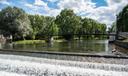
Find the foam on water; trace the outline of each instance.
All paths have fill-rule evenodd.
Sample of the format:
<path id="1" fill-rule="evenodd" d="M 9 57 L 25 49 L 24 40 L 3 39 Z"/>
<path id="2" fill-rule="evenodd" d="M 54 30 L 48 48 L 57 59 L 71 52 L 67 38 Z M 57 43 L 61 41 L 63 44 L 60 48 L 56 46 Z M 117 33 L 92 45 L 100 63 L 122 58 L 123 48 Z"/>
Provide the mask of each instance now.
<path id="1" fill-rule="evenodd" d="M 19 74 L 6 72 L 4 71 L 0 71 L 0 76 L 28 76 L 26 75 Z"/>
<path id="2" fill-rule="evenodd" d="M 30 76 L 128 76 L 128 65 L 124 65 L 112 64 L 94 63 L 85 62 L 71 61 L 61 60 L 47 59 L 43 58 L 29 57 L 25 56 L 9 55 L 4 55 L 0 54 L 0 71 L 5 72 L 5 75 L 3 74 L 2 76 L 8 76 L 9 72 L 10 74 L 10 76 L 23 76 L 21 75 L 25 76 L 23 75 Z M 11 74 L 12 72 L 12 75 Z"/>

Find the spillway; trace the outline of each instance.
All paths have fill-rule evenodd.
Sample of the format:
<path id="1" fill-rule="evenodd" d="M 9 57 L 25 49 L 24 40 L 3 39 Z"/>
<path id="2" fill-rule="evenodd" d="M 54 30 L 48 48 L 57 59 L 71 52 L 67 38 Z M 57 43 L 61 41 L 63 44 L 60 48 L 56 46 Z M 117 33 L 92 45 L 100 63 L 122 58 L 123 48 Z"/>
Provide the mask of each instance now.
<path id="1" fill-rule="evenodd" d="M 62 60 L 52 59 L 44 58 L 32 57 L 26 56 L 14 55 L 0 54 L 0 76 L 128 76 L 128 65 L 126 64 L 116 64 L 100 63 L 88 62 L 78 61 Z"/>

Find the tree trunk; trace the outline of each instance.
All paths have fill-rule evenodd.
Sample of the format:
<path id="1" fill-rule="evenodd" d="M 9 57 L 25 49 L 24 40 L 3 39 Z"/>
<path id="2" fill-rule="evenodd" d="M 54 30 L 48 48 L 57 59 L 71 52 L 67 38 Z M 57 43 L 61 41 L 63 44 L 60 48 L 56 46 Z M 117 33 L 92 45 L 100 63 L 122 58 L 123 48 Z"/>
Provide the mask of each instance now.
<path id="1" fill-rule="evenodd" d="M 46 42 L 50 43 L 51 42 L 54 40 L 52 36 L 48 36 L 47 38 L 46 36 Z"/>
<path id="2" fill-rule="evenodd" d="M 79 40 L 81 39 L 81 36 L 78 36 Z"/>

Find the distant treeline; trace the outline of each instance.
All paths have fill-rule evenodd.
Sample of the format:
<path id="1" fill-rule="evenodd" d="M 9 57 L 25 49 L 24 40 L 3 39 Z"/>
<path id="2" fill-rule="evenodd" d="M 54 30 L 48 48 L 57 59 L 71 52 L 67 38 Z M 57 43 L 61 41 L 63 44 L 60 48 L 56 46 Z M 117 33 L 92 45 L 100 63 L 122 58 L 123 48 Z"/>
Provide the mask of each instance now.
<path id="1" fill-rule="evenodd" d="M 106 25 L 98 22 L 95 20 L 88 18 L 81 18 L 81 16 L 77 16 L 73 11 L 74 10 L 69 9 L 65 9 L 60 12 L 60 14 L 55 17 L 46 16 L 40 15 L 32 15 L 28 14 L 22 9 L 15 7 L 6 7 L 0 11 L 0 30 L 1 34 L 6 35 L 11 35 L 13 36 L 13 40 L 31 39 L 41 39 L 45 38 L 49 39 L 56 35 L 57 37 L 58 35 L 67 40 L 70 40 L 74 38 L 74 33 L 75 34 L 78 34 L 75 37 L 81 38 L 82 33 L 83 34 L 96 33 L 106 33 Z"/>

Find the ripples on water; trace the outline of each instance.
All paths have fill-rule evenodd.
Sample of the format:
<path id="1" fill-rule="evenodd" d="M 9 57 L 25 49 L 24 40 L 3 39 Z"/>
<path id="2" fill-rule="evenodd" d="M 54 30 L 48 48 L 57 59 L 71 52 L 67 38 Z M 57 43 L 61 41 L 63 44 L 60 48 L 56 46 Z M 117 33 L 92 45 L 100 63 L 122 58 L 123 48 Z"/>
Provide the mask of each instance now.
<path id="1" fill-rule="evenodd" d="M 74 52 L 79 53 L 77 52 L 81 53 L 85 53 L 98 54 L 103 54 L 101 55 L 105 54 L 109 55 L 113 55 L 118 54 L 116 53 L 112 53 L 112 50 L 116 48 L 117 51 L 119 51 L 118 53 L 121 54 L 121 55 L 125 55 L 127 54 L 128 56 L 128 52 L 126 50 L 122 51 L 122 49 L 118 48 L 115 47 L 117 46 L 108 43 L 108 40 L 79 40 L 81 41 L 77 40 L 73 40 L 75 41 L 65 42 L 55 42 L 49 43 L 33 44 L 19 44 L 15 45 L 9 44 L 11 45 L 5 44 L 7 45 L 1 45 L 1 47 L 0 48 L 11 49 L 27 50 L 31 50 L 36 51 L 36 50 L 41 51 L 49 51 L 54 52 L 52 51 L 57 52 Z"/>
<path id="2" fill-rule="evenodd" d="M 22 44 L 8 45 L 2 45 L 1 48 L 15 49 L 26 50 L 33 50 L 48 51 L 53 51 L 68 52 L 83 52 L 87 53 L 88 52 L 92 53 L 95 52 L 93 53 L 97 52 L 101 52 L 109 49 L 107 49 L 108 47 L 108 41 L 106 40 L 84 40 L 78 41 L 80 40 L 73 40 L 75 41 L 61 42 L 56 42 L 48 43 L 34 44 Z"/>
<path id="3" fill-rule="evenodd" d="M 59 60 L 49 59 L 42 58 L 30 57 L 24 56 L 8 55 L 4 55 L 0 54 L 0 72 L 1 76 L 128 76 L 128 65 L 126 64 L 109 64 L 101 63 L 97 63 L 74 61 Z"/>

